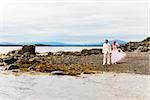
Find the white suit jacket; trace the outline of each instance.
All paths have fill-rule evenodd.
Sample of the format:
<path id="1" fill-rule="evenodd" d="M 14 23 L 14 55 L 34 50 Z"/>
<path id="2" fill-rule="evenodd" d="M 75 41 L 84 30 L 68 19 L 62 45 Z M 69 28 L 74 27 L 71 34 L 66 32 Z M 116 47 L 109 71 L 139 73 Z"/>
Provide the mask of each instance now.
<path id="1" fill-rule="evenodd" d="M 107 45 L 105 42 L 103 45 L 102 51 L 104 54 L 111 53 L 111 46 L 108 42 Z"/>

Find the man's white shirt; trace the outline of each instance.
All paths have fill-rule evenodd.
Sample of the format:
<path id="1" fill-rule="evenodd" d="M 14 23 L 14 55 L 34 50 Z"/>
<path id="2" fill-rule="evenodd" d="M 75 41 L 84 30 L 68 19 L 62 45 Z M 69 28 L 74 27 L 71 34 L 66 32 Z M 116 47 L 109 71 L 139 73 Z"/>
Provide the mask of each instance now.
<path id="1" fill-rule="evenodd" d="M 104 54 L 111 53 L 111 45 L 108 43 L 104 43 L 103 46 L 102 51 Z"/>

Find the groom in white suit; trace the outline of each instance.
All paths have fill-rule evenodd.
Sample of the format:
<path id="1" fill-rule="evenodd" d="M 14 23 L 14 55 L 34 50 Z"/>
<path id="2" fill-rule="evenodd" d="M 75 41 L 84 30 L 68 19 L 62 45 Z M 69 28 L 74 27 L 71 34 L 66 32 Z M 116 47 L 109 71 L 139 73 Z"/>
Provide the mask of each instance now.
<path id="1" fill-rule="evenodd" d="M 108 40 L 105 40 L 105 43 L 103 45 L 102 51 L 104 55 L 103 56 L 103 65 L 106 65 L 106 62 L 109 66 L 110 64 L 111 56 L 110 58 L 111 54 L 111 46 L 108 42 Z"/>

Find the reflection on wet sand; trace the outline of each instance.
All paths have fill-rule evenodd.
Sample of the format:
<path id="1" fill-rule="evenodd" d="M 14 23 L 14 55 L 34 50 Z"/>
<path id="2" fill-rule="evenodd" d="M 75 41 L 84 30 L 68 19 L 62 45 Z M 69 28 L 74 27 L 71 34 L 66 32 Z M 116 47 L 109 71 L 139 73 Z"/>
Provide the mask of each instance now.
<path id="1" fill-rule="evenodd" d="M 150 82 L 150 77 L 147 75 L 124 74 L 105 73 L 101 74 L 91 75 L 81 75 L 81 77 L 63 76 L 51 76 L 48 74 L 41 74 L 33 75 L 25 73 L 22 74 L 18 76 L 15 76 L 11 74 L 7 75 L 1 73 L 0 76 L 0 100 L 97 100 L 101 99 L 110 100 L 147 100 L 148 96 L 148 82 Z"/>

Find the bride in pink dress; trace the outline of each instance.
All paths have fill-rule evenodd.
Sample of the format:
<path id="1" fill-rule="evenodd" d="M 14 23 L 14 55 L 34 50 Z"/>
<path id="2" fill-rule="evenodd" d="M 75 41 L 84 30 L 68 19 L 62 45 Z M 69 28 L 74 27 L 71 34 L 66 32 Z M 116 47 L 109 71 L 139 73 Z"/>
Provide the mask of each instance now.
<path id="1" fill-rule="evenodd" d="M 117 47 L 119 46 L 116 42 L 115 40 L 112 45 L 112 49 L 111 60 L 112 64 L 117 64 L 118 60 L 119 61 L 126 56 L 126 53 L 124 52 L 119 48 Z"/>

